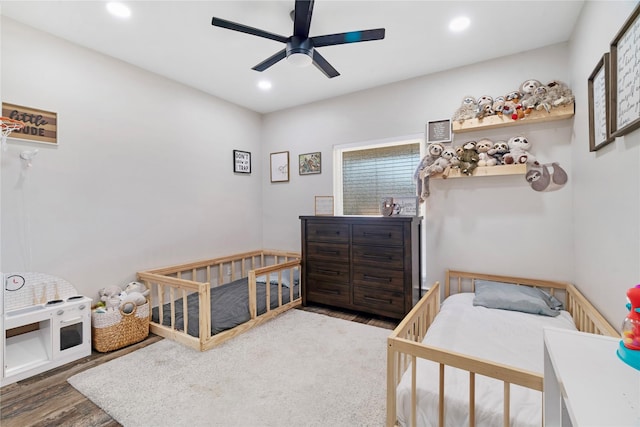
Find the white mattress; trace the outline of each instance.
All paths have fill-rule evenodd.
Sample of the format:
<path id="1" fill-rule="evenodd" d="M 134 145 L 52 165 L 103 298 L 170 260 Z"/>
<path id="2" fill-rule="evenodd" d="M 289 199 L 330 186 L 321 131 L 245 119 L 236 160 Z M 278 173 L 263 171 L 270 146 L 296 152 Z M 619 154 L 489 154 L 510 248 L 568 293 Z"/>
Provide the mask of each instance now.
<path id="1" fill-rule="evenodd" d="M 543 327 L 576 329 L 570 314 L 564 310 L 558 317 L 551 317 L 504 310 L 472 306 L 474 293 L 464 293 L 450 296 L 443 302 L 440 312 L 429 329 L 423 343 L 543 374 Z M 418 402 L 417 417 L 418 427 L 438 426 L 438 396 L 439 364 L 418 358 L 417 367 L 417 396 Z M 469 426 L 468 398 L 469 394 L 469 372 L 445 367 L 445 426 Z M 476 425 L 490 427 L 503 426 L 503 382 L 476 374 Z M 510 407 L 511 427 L 539 427 L 542 423 L 542 393 L 511 384 Z M 397 417 L 401 426 L 409 426 L 411 418 L 411 369 L 407 369 L 397 389 Z"/>

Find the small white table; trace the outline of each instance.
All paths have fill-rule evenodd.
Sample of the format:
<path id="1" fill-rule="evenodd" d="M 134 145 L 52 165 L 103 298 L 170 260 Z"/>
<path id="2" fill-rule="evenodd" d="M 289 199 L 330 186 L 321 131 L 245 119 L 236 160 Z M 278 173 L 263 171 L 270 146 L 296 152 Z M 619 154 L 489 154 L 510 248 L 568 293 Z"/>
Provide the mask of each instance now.
<path id="1" fill-rule="evenodd" d="M 562 426 L 583 427 L 588 426 L 607 427 L 640 426 L 640 372 L 621 361 L 616 354 L 620 339 L 574 331 L 551 328 L 544 328 L 544 426 L 549 427 Z"/>

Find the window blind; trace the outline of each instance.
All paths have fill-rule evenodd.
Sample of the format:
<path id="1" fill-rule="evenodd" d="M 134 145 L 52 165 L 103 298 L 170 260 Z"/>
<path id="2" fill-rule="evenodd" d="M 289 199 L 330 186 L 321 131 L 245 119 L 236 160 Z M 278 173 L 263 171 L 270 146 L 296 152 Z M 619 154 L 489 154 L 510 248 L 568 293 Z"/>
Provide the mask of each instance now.
<path id="1" fill-rule="evenodd" d="M 420 160 L 420 150 L 419 143 L 406 144 L 351 151 L 342 152 L 343 208 L 343 214 L 348 215 L 379 215 L 381 202 L 383 198 L 391 196 L 398 197 L 416 196 L 416 186 L 413 180 L 413 174 Z"/>

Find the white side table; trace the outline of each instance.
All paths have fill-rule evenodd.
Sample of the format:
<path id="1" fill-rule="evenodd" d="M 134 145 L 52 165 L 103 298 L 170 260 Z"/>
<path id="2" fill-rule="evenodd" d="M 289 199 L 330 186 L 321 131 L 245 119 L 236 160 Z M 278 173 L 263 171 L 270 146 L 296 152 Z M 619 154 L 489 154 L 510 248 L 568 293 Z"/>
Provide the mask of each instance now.
<path id="1" fill-rule="evenodd" d="M 611 337 L 553 328 L 544 328 L 544 426 L 549 427 L 563 426 L 582 427 L 588 426 L 606 427 L 640 426 L 640 372 L 622 362 L 616 354 L 620 339 Z"/>

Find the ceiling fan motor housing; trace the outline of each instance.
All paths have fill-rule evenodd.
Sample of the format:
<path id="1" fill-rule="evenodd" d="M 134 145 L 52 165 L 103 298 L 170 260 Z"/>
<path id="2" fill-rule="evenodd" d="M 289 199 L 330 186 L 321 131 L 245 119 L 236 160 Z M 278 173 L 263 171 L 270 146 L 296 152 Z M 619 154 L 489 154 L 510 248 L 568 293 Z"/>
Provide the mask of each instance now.
<path id="1" fill-rule="evenodd" d="M 309 38 L 303 38 L 294 35 L 290 37 L 287 43 L 286 48 L 286 56 L 288 57 L 293 54 L 304 54 L 310 57 L 313 57 L 313 52 L 314 48 L 312 40 Z"/>

